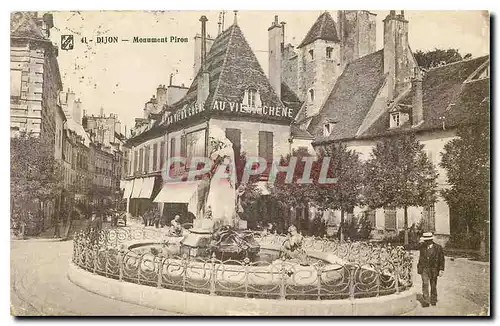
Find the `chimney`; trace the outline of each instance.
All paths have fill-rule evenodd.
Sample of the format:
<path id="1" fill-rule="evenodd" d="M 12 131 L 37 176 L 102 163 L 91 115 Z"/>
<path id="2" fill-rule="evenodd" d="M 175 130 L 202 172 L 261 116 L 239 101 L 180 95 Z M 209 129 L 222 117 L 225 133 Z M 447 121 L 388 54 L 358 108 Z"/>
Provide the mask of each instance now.
<path id="1" fill-rule="evenodd" d="M 195 78 L 197 75 L 199 71 L 201 66 L 202 46 L 202 36 L 198 33 L 194 38 L 195 43 L 194 48 L 195 53 L 194 54 L 193 76 Z M 208 54 L 212 45 L 215 39 L 211 39 L 208 35 L 208 37 L 206 37 L 205 46 L 205 53 Z"/>
<path id="2" fill-rule="evenodd" d="M 156 95 L 157 100 L 156 113 L 160 112 L 164 105 L 167 104 L 167 90 L 164 85 L 159 85 L 159 86 L 157 89 L 157 97 Z M 171 74 L 170 77 L 170 86 L 172 83 L 172 75 L 174 74 Z"/>
<path id="3" fill-rule="evenodd" d="M 421 69 L 418 67 L 414 67 L 414 77 L 412 80 L 413 95 L 412 102 L 412 125 L 416 126 L 423 122 L 423 97 L 422 82 L 423 78 Z"/>
<path id="4" fill-rule="evenodd" d="M 271 85 L 275 91 L 279 98 L 281 98 L 281 77 L 282 55 L 282 51 L 284 43 L 284 23 L 278 23 L 278 16 L 276 15 L 274 20 L 271 25 L 268 29 L 269 49 L 269 78 Z"/>
<path id="5" fill-rule="evenodd" d="M 170 76 L 169 82 L 169 86 L 172 86 L 173 80 L 173 75 L 175 74 L 171 73 Z"/>
<path id="6" fill-rule="evenodd" d="M 74 119 L 75 103 L 75 93 L 68 89 L 68 91 L 66 94 L 66 112 L 68 116 L 69 117 L 73 117 Z"/>
<path id="7" fill-rule="evenodd" d="M 104 110 L 101 106 L 100 111 L 100 116 L 103 117 L 104 117 Z"/>
<path id="8" fill-rule="evenodd" d="M 73 117 L 74 121 L 80 125 L 82 124 L 82 111 L 81 104 L 82 104 L 80 99 L 79 98 L 76 102 L 75 100 L 73 111 Z"/>
<path id="9" fill-rule="evenodd" d="M 384 20 L 384 73 L 388 74 L 388 82 L 389 90 L 388 97 L 390 100 L 394 99 L 407 89 L 410 85 L 411 81 L 411 75 L 413 63 L 410 59 L 408 40 L 408 21 L 405 19 L 403 10 L 399 15 L 392 9 L 389 14 Z"/>
<path id="10" fill-rule="evenodd" d="M 206 22 L 208 21 L 207 17 L 203 15 L 200 19 L 201 25 L 201 54 L 200 67 L 201 73 L 198 78 L 197 95 L 197 101 L 198 105 L 202 106 L 209 94 L 209 75 L 206 69 L 205 63 L 206 57 Z"/>

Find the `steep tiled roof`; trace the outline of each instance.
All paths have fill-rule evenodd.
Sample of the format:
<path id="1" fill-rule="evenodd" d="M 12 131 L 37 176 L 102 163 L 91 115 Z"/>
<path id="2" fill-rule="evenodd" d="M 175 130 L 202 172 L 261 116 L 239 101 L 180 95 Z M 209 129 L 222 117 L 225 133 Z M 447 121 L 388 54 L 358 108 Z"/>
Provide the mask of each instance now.
<path id="1" fill-rule="evenodd" d="M 376 52 L 370 54 L 348 64 L 342 74 L 338 79 L 332 91 L 329 95 L 324 105 L 318 115 L 313 118 L 309 126 L 308 131 L 315 136 L 317 141 L 322 139 L 323 124 L 328 121 L 337 123 L 328 139 L 333 140 L 354 137 L 375 99 L 385 80 L 385 76 L 383 70 L 383 49 Z"/>
<path id="2" fill-rule="evenodd" d="M 236 25 L 232 25 L 216 38 L 206 58 L 206 70 L 209 74 L 209 95 L 205 103 L 205 108 L 211 108 L 216 100 L 231 102 L 241 102 L 243 98 L 245 89 L 253 88 L 259 92 L 262 102 L 269 106 L 282 106 L 282 103 L 272 88 L 255 55 L 244 37 L 240 28 Z M 197 99 L 198 77 L 201 73 L 201 69 L 197 76 L 193 81 L 188 91 L 183 99 L 173 105 L 174 109 L 179 109 L 185 105 L 194 103 Z"/>
<path id="3" fill-rule="evenodd" d="M 32 12 L 16 12 L 11 14 L 10 29 L 10 33 L 11 37 L 27 37 L 47 41 L 47 38 L 43 34 L 39 26 L 37 26 L 35 19 L 37 19 L 36 14 Z"/>
<path id="4" fill-rule="evenodd" d="M 389 118 L 387 114 L 382 115 L 362 136 L 374 136 L 389 132 L 399 132 L 407 128 L 411 128 L 417 130 L 438 128 L 442 128 L 444 117 L 445 123 L 448 127 L 455 126 L 465 120 L 470 116 L 467 110 L 472 110 L 474 106 L 480 103 L 485 97 L 489 96 L 489 80 L 476 81 L 465 83 L 463 82 L 489 59 L 489 55 L 469 60 L 464 60 L 439 67 L 431 69 L 426 73 L 422 81 L 423 99 L 423 123 L 416 127 L 412 128 L 410 123 L 393 130 L 387 130 L 389 127 Z M 399 103 L 406 105 L 411 105 L 414 93 L 412 89 Z"/>
<path id="5" fill-rule="evenodd" d="M 334 20 L 329 13 L 325 11 L 325 12 L 320 15 L 309 31 L 304 39 L 301 43 L 297 48 L 300 48 L 313 42 L 318 39 L 339 42 L 339 40 Z"/>
<path id="6" fill-rule="evenodd" d="M 294 92 L 290 89 L 286 83 L 281 83 L 281 100 L 284 102 L 301 102 L 300 100 Z"/>

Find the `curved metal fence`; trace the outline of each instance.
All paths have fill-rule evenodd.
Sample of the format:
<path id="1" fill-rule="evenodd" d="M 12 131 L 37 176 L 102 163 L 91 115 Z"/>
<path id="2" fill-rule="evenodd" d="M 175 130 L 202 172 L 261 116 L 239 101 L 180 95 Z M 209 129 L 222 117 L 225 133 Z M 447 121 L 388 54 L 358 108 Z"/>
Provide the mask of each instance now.
<path id="1" fill-rule="evenodd" d="M 205 259 L 183 255 L 173 255 L 164 250 L 145 252 L 130 250 L 124 246 L 124 242 L 150 240 L 161 245 L 164 235 L 161 231 L 144 229 L 109 229 L 98 232 L 90 231 L 77 233 L 74 238 L 73 263 L 89 272 L 122 281 L 161 288 L 214 295 L 254 298 L 297 300 L 351 299 L 387 295 L 404 291 L 412 286 L 412 255 L 401 247 L 393 247 L 360 242 L 339 242 L 321 238 L 305 237 L 304 246 L 308 254 L 319 253 L 335 259 L 321 260 L 306 266 L 286 261 L 272 263 L 229 260 L 221 261 L 213 257 Z M 255 239 L 262 245 L 279 247 L 286 237 L 281 235 L 256 235 Z"/>

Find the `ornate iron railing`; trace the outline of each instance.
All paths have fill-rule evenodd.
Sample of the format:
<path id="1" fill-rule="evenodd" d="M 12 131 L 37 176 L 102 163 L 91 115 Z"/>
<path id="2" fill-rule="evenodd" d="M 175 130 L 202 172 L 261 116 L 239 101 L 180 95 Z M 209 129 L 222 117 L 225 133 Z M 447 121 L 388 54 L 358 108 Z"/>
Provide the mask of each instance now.
<path id="1" fill-rule="evenodd" d="M 144 252 L 129 249 L 124 246 L 125 242 L 137 240 L 152 240 L 151 243 L 160 243 L 164 236 L 161 231 L 148 229 L 110 229 L 99 232 L 81 232 L 76 234 L 74 240 L 73 263 L 89 272 L 122 281 L 161 288 L 214 295 L 242 297 L 249 298 L 320 300 L 329 299 L 351 299 L 387 295 L 404 291 L 412 286 L 412 255 L 401 247 L 381 246 L 359 242 L 339 242 L 321 238 L 305 237 L 304 246 L 309 255 L 316 254 L 325 258 L 306 266 L 286 261 L 274 263 L 228 260 L 223 261 L 216 259 L 215 255 L 207 259 L 169 254 L 167 250 Z M 255 235 L 256 240 L 263 246 L 279 248 L 286 237 L 279 235 Z"/>

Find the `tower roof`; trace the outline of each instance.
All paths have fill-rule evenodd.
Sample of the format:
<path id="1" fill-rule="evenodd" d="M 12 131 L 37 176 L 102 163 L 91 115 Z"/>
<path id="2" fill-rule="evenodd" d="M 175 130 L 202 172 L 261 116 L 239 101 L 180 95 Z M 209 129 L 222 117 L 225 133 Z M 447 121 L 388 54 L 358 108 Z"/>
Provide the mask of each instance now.
<path id="1" fill-rule="evenodd" d="M 339 42 L 338 36 L 334 21 L 330 14 L 326 11 L 320 15 L 309 31 L 304 39 L 301 43 L 297 48 L 300 48 L 313 42 L 318 39 L 331 41 L 335 42 Z"/>

